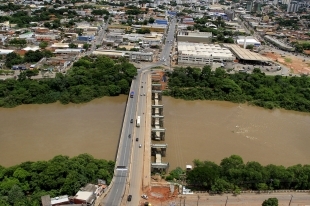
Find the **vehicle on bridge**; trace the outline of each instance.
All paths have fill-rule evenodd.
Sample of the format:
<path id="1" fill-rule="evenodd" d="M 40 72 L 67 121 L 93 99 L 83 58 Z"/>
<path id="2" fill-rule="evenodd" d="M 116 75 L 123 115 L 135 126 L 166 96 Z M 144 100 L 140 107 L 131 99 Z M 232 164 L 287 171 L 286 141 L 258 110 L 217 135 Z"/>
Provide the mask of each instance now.
<path id="1" fill-rule="evenodd" d="M 140 127 L 140 116 L 138 116 L 136 120 L 136 127 Z"/>
<path id="2" fill-rule="evenodd" d="M 134 91 L 131 91 L 130 94 L 130 98 L 133 98 L 134 96 Z"/>

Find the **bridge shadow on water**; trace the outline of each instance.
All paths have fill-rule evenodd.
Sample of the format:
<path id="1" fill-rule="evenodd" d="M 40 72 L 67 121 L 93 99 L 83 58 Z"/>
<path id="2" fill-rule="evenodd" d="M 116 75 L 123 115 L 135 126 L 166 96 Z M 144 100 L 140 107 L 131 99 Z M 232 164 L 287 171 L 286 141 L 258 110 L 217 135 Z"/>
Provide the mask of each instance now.
<path id="1" fill-rule="evenodd" d="M 116 151 L 114 161 L 116 161 L 117 156 L 120 143 L 121 140 L 122 130 L 124 122 L 124 118 L 126 113 L 128 101 L 129 95 L 128 95 L 126 100 L 125 107 L 122 119 L 122 123 L 120 129 L 119 136 L 119 140 L 118 142 Z"/>

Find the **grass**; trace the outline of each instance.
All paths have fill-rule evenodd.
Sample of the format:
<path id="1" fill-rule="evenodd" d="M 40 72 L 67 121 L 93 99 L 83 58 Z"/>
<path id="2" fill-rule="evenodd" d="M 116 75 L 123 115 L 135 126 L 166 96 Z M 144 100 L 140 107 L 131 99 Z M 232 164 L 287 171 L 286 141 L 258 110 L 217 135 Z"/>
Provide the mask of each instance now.
<path id="1" fill-rule="evenodd" d="M 284 58 L 285 62 L 288 63 L 292 63 L 292 59 L 288 58 Z"/>

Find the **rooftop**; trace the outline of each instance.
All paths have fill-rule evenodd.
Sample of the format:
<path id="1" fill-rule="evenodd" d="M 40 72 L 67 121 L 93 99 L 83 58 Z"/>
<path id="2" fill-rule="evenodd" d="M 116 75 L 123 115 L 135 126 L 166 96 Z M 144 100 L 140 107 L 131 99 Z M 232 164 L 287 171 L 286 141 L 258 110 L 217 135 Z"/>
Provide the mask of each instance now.
<path id="1" fill-rule="evenodd" d="M 244 60 L 261 61 L 271 61 L 270 59 L 259 54 L 258 53 L 252 52 L 246 49 L 244 49 L 237 45 L 233 44 L 225 44 L 222 46 L 230 48 L 237 57 Z"/>
<path id="2" fill-rule="evenodd" d="M 222 48 L 220 45 L 216 44 L 210 44 L 196 43 L 182 42 L 178 42 L 178 50 L 179 54 L 184 55 L 196 56 L 200 56 L 211 57 L 211 56 L 216 57 L 233 57 L 233 55 L 230 50 L 226 48 Z"/>
<path id="3" fill-rule="evenodd" d="M 182 36 L 195 37 L 201 37 L 203 38 L 212 37 L 212 32 L 207 32 L 191 31 L 180 31 L 179 33 L 178 31 L 178 36 Z"/>

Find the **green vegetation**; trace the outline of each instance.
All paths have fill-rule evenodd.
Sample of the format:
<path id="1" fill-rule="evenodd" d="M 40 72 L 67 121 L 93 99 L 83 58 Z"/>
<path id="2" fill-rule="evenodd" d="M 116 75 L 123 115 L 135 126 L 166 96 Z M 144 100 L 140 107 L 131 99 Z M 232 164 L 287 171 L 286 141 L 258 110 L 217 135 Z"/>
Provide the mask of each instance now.
<path id="1" fill-rule="evenodd" d="M 60 27 L 60 21 L 59 19 L 63 19 L 64 13 L 67 12 L 66 18 L 70 19 L 75 18 L 77 14 L 75 10 L 70 9 L 66 8 L 62 9 L 52 9 L 42 8 L 33 12 L 32 11 L 32 15 L 28 15 L 28 13 L 26 10 L 22 11 L 22 10 L 17 11 L 11 16 L 0 16 L 0 23 L 7 21 L 10 21 L 11 24 L 16 24 L 21 28 L 29 27 L 31 22 L 35 22 L 46 21 L 50 20 L 50 15 L 54 15 L 57 19 L 52 21 L 51 22 L 51 23 L 47 22 L 43 24 L 49 28 L 55 28 L 55 29 Z M 17 10 L 22 8 L 20 6 L 9 3 L 9 5 L 8 9 L 12 10 L 11 8 L 15 9 Z M 1 7 L 7 7 L 4 5 L 0 7 L 2 11 Z"/>
<path id="2" fill-rule="evenodd" d="M 270 198 L 266 200 L 265 200 L 262 205 L 263 206 L 278 206 L 278 199 L 276 198 Z"/>
<path id="3" fill-rule="evenodd" d="M 277 107 L 284 108 L 290 110 L 294 110 L 306 112 L 310 112 L 310 80 L 307 76 L 295 77 L 267 76 L 258 69 L 254 69 L 253 74 L 243 73 L 229 74 L 224 70 L 219 68 L 212 72 L 210 66 L 205 66 L 202 70 L 198 68 L 194 68 L 188 67 L 175 69 L 169 76 L 169 81 L 168 85 L 170 89 L 164 92 L 166 94 L 176 98 L 180 98 L 188 100 L 193 100 L 197 99 L 230 101 L 243 103 L 247 102 L 251 104 L 271 109 Z"/>
<path id="4" fill-rule="evenodd" d="M 292 63 L 292 59 L 286 57 L 285 59 L 284 57 L 285 62 L 288 63 Z"/>
<path id="5" fill-rule="evenodd" d="M 137 28 L 136 33 L 140 34 L 144 34 L 149 33 L 151 32 L 149 28 L 141 28 L 143 29 L 138 29 Z"/>
<path id="6" fill-rule="evenodd" d="M 52 51 L 47 50 L 39 51 L 40 50 L 34 51 L 30 50 L 25 53 L 24 57 L 23 57 L 18 54 L 17 54 L 14 52 L 7 54 L 6 57 L 5 65 L 7 68 L 11 68 L 14 64 L 15 65 L 26 63 L 35 63 L 42 59 L 44 57 L 50 57 L 54 54 L 50 52 Z"/>
<path id="7" fill-rule="evenodd" d="M 59 155 L 48 161 L 26 162 L 7 168 L 0 166 L 0 205 L 4 206 L 8 206 L 12 205 L 17 206 L 40 206 L 40 197 L 48 194 L 52 197 L 56 197 L 62 195 L 75 195 L 76 192 L 87 183 L 97 183 L 97 179 L 104 179 L 109 184 L 112 179 L 115 163 L 110 161 L 95 159 L 91 156 L 87 154 L 82 154 L 76 157 L 70 158 L 66 156 Z"/>
<path id="8" fill-rule="evenodd" d="M 106 57 L 101 56 L 96 58 L 84 57 L 73 64 L 67 75 L 57 73 L 55 78 L 51 79 L 33 80 L 27 77 L 28 72 L 22 72 L 19 76 L 17 80 L 11 79 L 0 81 L 0 107 L 12 107 L 23 104 L 46 103 L 52 103 L 59 100 L 61 103 L 65 104 L 70 102 L 77 103 L 87 102 L 99 97 L 108 96 L 116 96 L 120 94 L 128 94 L 132 78 L 137 74 L 136 68 L 125 59 L 120 59 L 116 62 Z"/>
<path id="9" fill-rule="evenodd" d="M 293 44 L 295 48 L 296 51 L 301 53 L 305 50 L 310 50 L 310 43 L 309 41 L 306 41 L 302 42 L 293 42 Z"/>
<path id="10" fill-rule="evenodd" d="M 223 159 L 219 165 L 210 161 L 193 160 L 194 166 L 192 170 L 185 172 L 178 168 L 170 172 L 166 179 L 170 180 L 174 179 L 179 180 L 186 180 L 188 186 L 195 190 L 209 190 L 210 192 L 217 193 L 232 192 L 236 194 L 240 193 L 240 190 L 257 190 L 259 191 L 268 190 L 291 189 L 302 190 L 310 189 L 310 165 L 305 165 L 303 166 L 299 164 L 294 166 L 288 167 L 272 165 L 263 166 L 257 162 L 253 161 L 244 163 L 242 158 L 237 155 L 233 155 Z M 271 202 L 275 200 L 268 200 Z M 272 205 L 271 203 L 266 205 Z"/>

